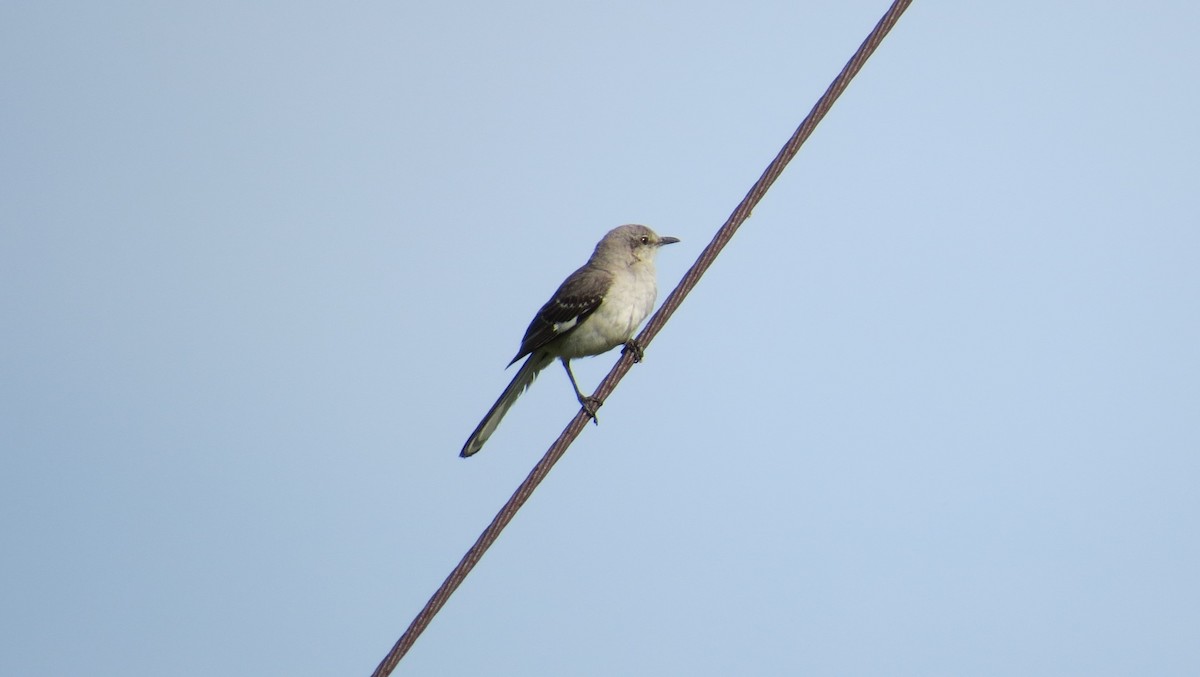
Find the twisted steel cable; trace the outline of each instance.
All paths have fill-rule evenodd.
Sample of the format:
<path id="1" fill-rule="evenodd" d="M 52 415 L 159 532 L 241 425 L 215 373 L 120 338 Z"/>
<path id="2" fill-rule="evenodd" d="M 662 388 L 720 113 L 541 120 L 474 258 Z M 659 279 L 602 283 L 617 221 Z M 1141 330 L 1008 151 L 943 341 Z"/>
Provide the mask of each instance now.
<path id="1" fill-rule="evenodd" d="M 913 0 L 895 0 L 891 6 L 732 213 L 635 340 L 645 350 L 733 236 L 848 85 Z M 373 677 L 387 677 L 419 636 L 544 478 L 587 424 L 589 418 L 582 408 L 571 421 L 415 618 L 373 673 Z M 634 363 L 633 356 L 626 351 L 598 387 L 593 396 L 602 401 L 609 396 Z"/>

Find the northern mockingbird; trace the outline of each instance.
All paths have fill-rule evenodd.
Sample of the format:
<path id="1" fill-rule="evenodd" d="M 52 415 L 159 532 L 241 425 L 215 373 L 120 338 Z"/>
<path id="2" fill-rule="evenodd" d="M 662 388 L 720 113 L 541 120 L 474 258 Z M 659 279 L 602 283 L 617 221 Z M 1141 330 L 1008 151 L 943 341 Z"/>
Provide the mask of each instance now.
<path id="1" fill-rule="evenodd" d="M 518 397 L 531 385 L 538 373 L 558 358 L 563 364 L 580 403 L 594 420 L 599 403 L 581 393 L 569 364 L 570 359 L 601 354 L 623 343 L 640 359 L 640 347 L 632 340 L 635 330 L 653 308 L 657 293 L 654 264 L 655 255 L 659 247 L 680 241 L 673 237 L 661 237 L 643 225 L 623 225 L 608 232 L 597 245 L 587 263 L 566 278 L 548 302 L 539 310 L 526 331 L 519 350 L 509 366 L 523 357 L 529 356 L 464 445 L 459 456 L 468 457 L 479 451 Z"/>

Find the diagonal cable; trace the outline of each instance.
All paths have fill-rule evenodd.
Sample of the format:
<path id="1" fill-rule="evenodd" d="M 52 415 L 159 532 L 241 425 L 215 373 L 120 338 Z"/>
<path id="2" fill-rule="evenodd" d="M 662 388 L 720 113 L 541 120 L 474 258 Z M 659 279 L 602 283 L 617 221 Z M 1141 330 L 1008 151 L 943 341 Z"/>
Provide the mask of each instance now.
<path id="1" fill-rule="evenodd" d="M 643 349 L 648 346 L 752 211 L 864 64 L 913 0 L 895 0 L 887 11 L 727 220 L 636 339 Z M 571 421 L 415 618 L 373 673 L 373 677 L 387 677 L 394 668 L 505 527 L 587 424 L 589 418 L 582 409 Z M 602 401 L 609 396 L 634 363 L 631 354 L 622 355 L 594 393 L 594 397 Z"/>

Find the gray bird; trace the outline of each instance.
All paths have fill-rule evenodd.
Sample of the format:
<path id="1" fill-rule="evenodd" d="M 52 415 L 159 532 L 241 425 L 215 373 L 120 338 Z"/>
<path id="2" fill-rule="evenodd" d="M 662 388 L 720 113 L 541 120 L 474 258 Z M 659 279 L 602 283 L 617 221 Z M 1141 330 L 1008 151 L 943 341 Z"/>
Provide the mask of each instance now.
<path id="1" fill-rule="evenodd" d="M 580 391 L 569 364 L 570 359 L 600 354 L 625 343 L 640 359 L 640 348 L 631 340 L 637 328 L 653 309 L 657 293 L 654 259 L 659 247 L 680 241 L 674 237 L 661 237 L 646 226 L 631 224 L 614 228 L 601 239 L 587 263 L 566 278 L 548 302 L 539 310 L 526 331 L 519 350 L 508 366 L 528 356 L 510 383 L 473 432 L 459 455 L 467 458 L 480 450 L 518 397 L 532 384 L 538 373 L 558 358 L 562 362 L 580 403 L 594 420 L 598 404 Z"/>

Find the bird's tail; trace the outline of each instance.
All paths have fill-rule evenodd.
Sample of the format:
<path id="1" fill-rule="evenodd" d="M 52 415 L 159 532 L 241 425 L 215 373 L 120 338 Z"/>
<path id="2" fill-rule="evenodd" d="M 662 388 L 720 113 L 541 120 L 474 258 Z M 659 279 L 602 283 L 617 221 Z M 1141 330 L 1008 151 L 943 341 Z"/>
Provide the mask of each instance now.
<path id="1" fill-rule="evenodd" d="M 510 383 L 473 432 L 460 453 L 460 457 L 468 457 L 478 452 L 490 437 L 504 416 L 516 400 L 532 383 L 539 372 L 553 362 L 554 357 L 544 352 L 538 351 L 530 355 L 522 365 Z"/>

